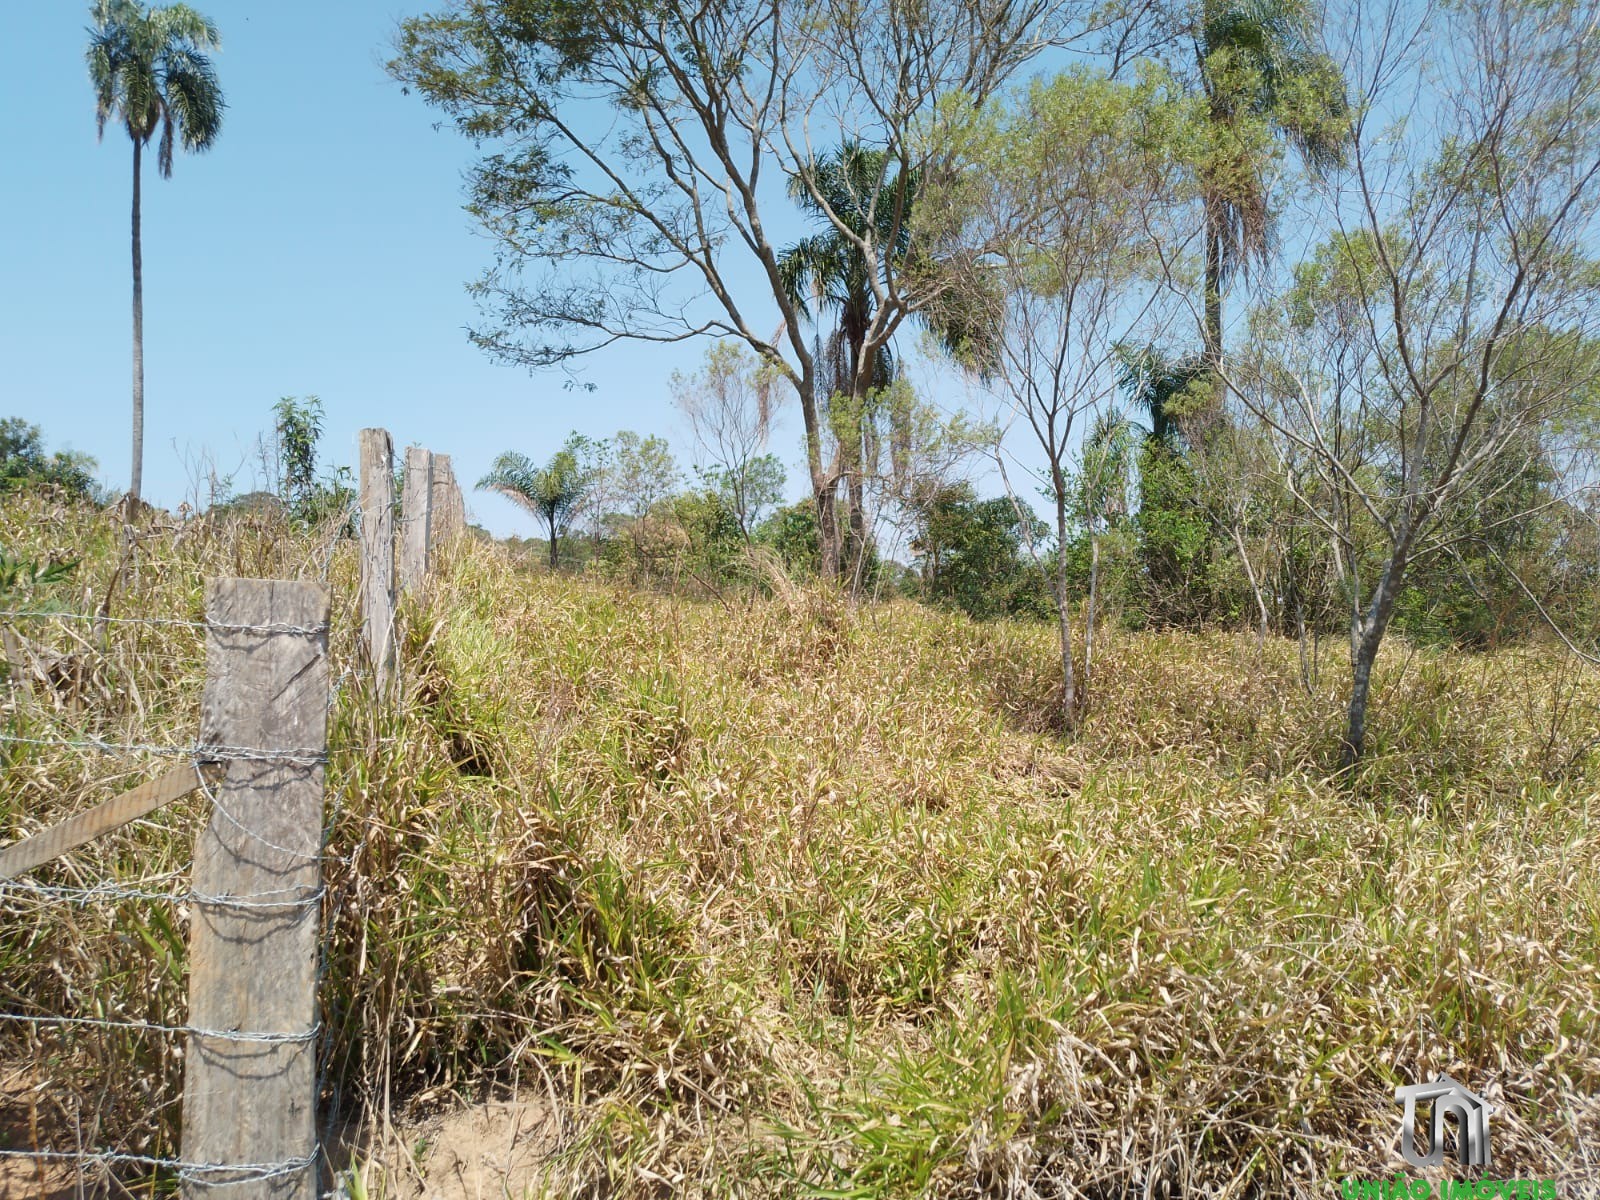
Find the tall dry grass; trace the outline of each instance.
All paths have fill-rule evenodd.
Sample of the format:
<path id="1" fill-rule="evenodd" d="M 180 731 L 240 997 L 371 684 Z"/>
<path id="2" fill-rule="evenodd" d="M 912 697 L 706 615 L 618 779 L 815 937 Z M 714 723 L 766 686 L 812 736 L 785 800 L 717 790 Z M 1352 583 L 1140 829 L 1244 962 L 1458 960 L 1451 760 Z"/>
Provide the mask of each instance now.
<path id="1" fill-rule="evenodd" d="M 149 531 L 118 576 L 115 612 L 199 617 L 203 578 L 220 573 L 329 576 L 335 590 L 337 699 L 332 722 L 327 1105 L 382 1113 L 497 1083 L 548 1096 L 566 1131 L 548 1181 L 550 1195 L 1109 1196 L 1326 1196 L 1340 1175 L 1394 1173 L 1396 1086 L 1444 1069 L 1495 1101 L 1493 1174 L 1593 1182 L 1600 1120 L 1600 842 L 1593 825 L 1600 684 L 1549 649 L 1470 656 L 1395 647 L 1380 666 L 1370 757 L 1354 779 L 1332 772 L 1344 673 L 1331 653 L 1308 690 L 1294 645 L 1220 633 L 1122 636 L 1100 660 L 1086 729 L 1068 746 L 1052 732 L 1052 635 L 1046 627 L 979 625 L 903 603 L 857 609 L 804 587 L 715 605 L 530 574 L 490 544 L 466 544 L 445 563 L 428 604 L 405 612 L 406 701 L 379 711 L 355 672 L 349 549 L 260 520 Z M 185 916 L 135 901 L 69 907 L 7 894 L 0 910 L 0 1010 L 171 1019 L 183 1010 Z M 104 645 L 76 638 L 64 621 L 17 623 L 34 642 L 79 656 L 70 684 L 9 691 L 6 728 L 154 742 L 192 739 L 202 663 L 199 631 L 121 626 Z M 47 1128 L 154 1153 L 173 1146 L 181 1062 L 150 1038 L 0 1027 L 0 1061 L 27 1066 Z M 0 838 L 14 838 L 128 785 L 157 764 L 14 746 L 4 751 Z M 202 811 L 181 804 L 39 872 L 43 882 L 137 878 L 183 867 Z M 120 558 L 114 530 L 91 514 L 8 500 L 0 515 L 8 546 L 88 549 L 73 603 L 99 603 Z"/>

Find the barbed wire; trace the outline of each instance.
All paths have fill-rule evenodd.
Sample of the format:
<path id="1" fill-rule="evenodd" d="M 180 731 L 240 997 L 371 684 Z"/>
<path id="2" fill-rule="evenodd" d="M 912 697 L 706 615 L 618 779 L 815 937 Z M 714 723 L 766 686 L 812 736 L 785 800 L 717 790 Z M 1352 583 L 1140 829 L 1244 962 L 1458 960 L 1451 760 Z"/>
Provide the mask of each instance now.
<path id="1" fill-rule="evenodd" d="M 202 772 L 197 771 L 198 787 L 210 802 L 215 810 L 237 829 L 262 845 L 291 857 L 316 861 L 320 861 L 322 857 L 322 846 L 320 838 L 317 850 L 309 852 L 285 846 L 272 841 L 244 824 L 225 807 Z"/>
<path id="2" fill-rule="evenodd" d="M 14 1159 L 73 1162 L 78 1164 L 99 1162 L 108 1165 L 144 1166 L 154 1169 L 177 1170 L 180 1179 L 200 1183 L 210 1189 L 266 1181 L 294 1174 L 314 1166 L 319 1158 L 316 1154 L 270 1163 L 227 1164 L 194 1162 L 184 1160 L 108 1151 L 0 1150 L 0 1159 Z M 202 1179 L 197 1176 L 222 1173 L 239 1174 L 241 1178 L 222 1180 Z"/>
<path id="3" fill-rule="evenodd" d="M 326 753 L 307 750 L 274 750 L 209 743 L 199 743 L 192 745 L 176 745 L 153 743 L 115 743 L 95 738 L 34 738 L 0 733 L 0 742 L 51 748 L 88 749 L 103 753 L 122 754 L 140 753 L 164 757 L 193 759 L 199 764 L 224 761 L 251 761 L 278 762 L 304 766 L 325 765 L 329 759 Z"/>
<path id="4" fill-rule="evenodd" d="M 46 610 L 0 610 L 0 619 L 26 619 L 43 618 L 88 621 L 100 624 L 136 625 L 191 628 L 222 633 L 256 633 L 267 635 L 319 636 L 331 632 L 329 623 L 308 626 L 285 623 L 241 624 L 172 618 L 102 616 L 98 614 L 44 609 Z"/>
<path id="5" fill-rule="evenodd" d="M 0 743 L 116 754 L 141 754 L 194 761 L 198 785 L 219 816 L 259 844 L 288 855 L 329 864 L 355 862 L 374 828 L 366 821 L 349 856 L 330 855 L 330 845 L 346 819 L 347 786 L 335 787 L 315 852 L 279 845 L 244 825 L 228 808 L 225 789 L 198 769 L 202 764 L 238 760 L 282 763 L 305 767 L 325 765 L 330 757 L 325 751 L 281 750 L 214 744 L 178 745 L 130 741 L 122 743 L 91 736 L 45 737 L 0 734 Z M 81 904 L 128 901 L 198 905 L 250 911 L 285 912 L 328 904 L 331 888 L 319 878 L 314 887 L 283 888 L 245 896 L 210 895 L 182 885 L 183 869 L 148 876 L 128 884 L 105 882 L 77 886 L 44 884 L 28 879 L 0 881 L 0 899 Z M 321 1014 L 312 1028 L 300 1033 L 253 1032 L 102 1018 L 0 1013 L 0 1019 L 43 1029 L 123 1029 L 142 1034 L 197 1037 L 258 1044 L 314 1046 L 319 1094 L 325 1085 L 335 1051 L 335 1029 Z M 212 1188 L 273 1179 L 301 1172 L 316 1163 L 318 1154 L 274 1163 L 220 1164 L 112 1152 L 0 1151 L 0 1157 L 148 1168 L 171 1171 Z M 224 632 L 320 636 L 329 632 L 329 626 L 266 625 L 236 626 L 171 618 L 102 618 L 89 614 L 13 609 L 0 611 L 0 619 L 57 619 L 201 629 Z M 324 1012 L 329 1001 L 326 988 L 334 961 L 333 942 L 337 913 L 349 896 L 341 888 L 320 931 L 316 989 Z M 330 715 L 358 675 L 347 663 L 329 687 L 328 706 Z M 320 1146 L 329 1144 L 331 1125 L 321 1130 Z M 323 572 L 332 560 L 331 547 Z"/>
<path id="6" fill-rule="evenodd" d="M 206 894 L 192 890 L 150 890 L 108 883 L 85 886 L 44 885 L 29 879 L 0 880 L 0 895 L 15 892 L 71 903 L 129 900 L 183 904 L 190 903 L 203 907 L 216 907 L 246 911 L 267 911 L 311 906 L 320 902 L 328 892 L 325 884 L 309 892 L 299 889 L 278 889 L 252 894 L 248 897 Z M 294 893 L 293 899 L 269 900 L 262 897 Z M 335 857 L 332 861 L 345 861 Z"/>
<path id="7" fill-rule="evenodd" d="M 109 1029 L 125 1029 L 172 1035 L 177 1034 L 244 1043 L 276 1044 L 302 1044 L 316 1040 L 322 1031 L 320 1021 L 309 1030 L 297 1033 L 261 1032 L 210 1029 L 189 1025 L 173 1026 L 153 1022 L 114 1020 L 102 1018 L 24 1014 L 0 1012 L 0 1020 L 36 1026 L 90 1027 Z"/>

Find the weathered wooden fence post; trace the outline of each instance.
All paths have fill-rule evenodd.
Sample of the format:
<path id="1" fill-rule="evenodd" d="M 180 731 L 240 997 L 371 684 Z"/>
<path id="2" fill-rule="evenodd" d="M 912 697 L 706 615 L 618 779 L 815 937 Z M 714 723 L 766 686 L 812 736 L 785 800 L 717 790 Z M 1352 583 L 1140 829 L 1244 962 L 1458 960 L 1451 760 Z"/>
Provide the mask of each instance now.
<path id="1" fill-rule="evenodd" d="M 377 427 L 360 430 L 361 575 L 360 580 L 364 639 L 375 674 L 378 694 L 387 695 L 395 672 L 394 624 L 395 578 L 393 522 L 394 483 L 392 443 L 388 432 Z"/>
<path id="2" fill-rule="evenodd" d="M 425 589 L 431 551 L 431 533 L 433 521 L 435 456 L 424 448 L 413 446 L 406 449 L 401 511 L 401 523 L 399 584 L 402 592 L 420 595 Z"/>
<path id="3" fill-rule="evenodd" d="M 465 512 L 461 491 L 454 475 L 450 455 L 435 454 L 433 473 L 433 539 L 436 546 L 446 545 L 465 532 Z"/>
<path id="4" fill-rule="evenodd" d="M 207 673 L 202 702 L 199 757 L 225 763 L 226 775 L 216 787 L 210 822 L 197 840 L 193 868 L 188 1031 L 183 1105 L 182 1184 L 185 1200 L 314 1200 L 318 1192 L 316 1119 L 317 994 L 324 783 L 329 688 L 327 591 L 314 583 L 226 579 L 208 585 Z"/>

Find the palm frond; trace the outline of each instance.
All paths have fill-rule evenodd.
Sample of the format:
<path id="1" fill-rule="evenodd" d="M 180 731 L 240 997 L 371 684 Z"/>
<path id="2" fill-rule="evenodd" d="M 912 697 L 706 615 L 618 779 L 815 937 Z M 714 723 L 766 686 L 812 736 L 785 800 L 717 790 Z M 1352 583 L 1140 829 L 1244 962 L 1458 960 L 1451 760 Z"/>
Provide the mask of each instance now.
<path id="1" fill-rule="evenodd" d="M 203 152 L 214 143 L 220 131 L 225 103 L 212 66 L 204 57 L 187 50 L 180 50 L 169 56 L 166 71 L 166 107 L 178 128 L 185 151 Z"/>
<path id="2" fill-rule="evenodd" d="M 1204 0 L 1197 31 L 1213 120 L 1223 131 L 1246 118 L 1265 122 L 1293 147 L 1310 170 L 1325 170 L 1342 162 L 1350 109 L 1341 74 L 1334 60 L 1314 50 L 1311 34 L 1313 13 L 1309 0 Z M 1207 224 L 1219 247 L 1222 282 L 1268 256 L 1274 231 L 1263 161 L 1243 144 L 1230 154 L 1225 140 L 1203 172 Z"/>
<path id="3" fill-rule="evenodd" d="M 224 102 L 212 63 L 202 51 L 219 47 L 220 39 L 215 23 L 184 4 L 147 8 L 133 0 L 98 0 L 93 9 L 86 63 L 95 94 L 97 130 L 102 137 L 106 122 L 116 117 L 134 141 L 147 145 L 159 131 L 158 168 L 162 176 L 170 176 L 176 144 L 194 152 L 208 148 L 219 133 Z"/>
<path id="4" fill-rule="evenodd" d="M 1173 401 L 1194 383 L 1206 376 L 1208 369 L 1202 355 L 1173 356 L 1154 344 L 1135 346 L 1120 344 L 1115 348 L 1118 384 L 1131 402 L 1145 413 L 1150 425 L 1150 437 L 1155 441 L 1171 443 L 1178 434 L 1177 414 L 1173 410 Z"/>
<path id="5" fill-rule="evenodd" d="M 218 28 L 212 20 L 184 3 L 175 3 L 152 11 L 152 17 L 159 22 L 164 41 L 186 43 L 198 49 L 221 49 L 221 40 Z"/>

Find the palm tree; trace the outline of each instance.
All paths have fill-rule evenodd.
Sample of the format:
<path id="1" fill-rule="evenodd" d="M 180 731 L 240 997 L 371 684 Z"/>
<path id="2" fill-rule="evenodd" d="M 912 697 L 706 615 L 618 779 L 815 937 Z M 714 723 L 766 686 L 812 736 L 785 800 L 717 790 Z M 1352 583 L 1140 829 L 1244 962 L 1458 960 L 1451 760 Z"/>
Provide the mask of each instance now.
<path id="1" fill-rule="evenodd" d="M 840 444 L 842 473 L 848 494 L 848 541 L 844 562 L 856 561 L 864 550 L 865 522 L 861 477 L 865 428 L 874 415 L 865 411 L 870 395 L 888 385 L 894 377 L 894 358 L 887 344 L 873 349 L 871 363 L 862 362 L 875 308 L 873 269 L 855 237 L 874 243 L 886 269 L 906 254 L 910 240 L 909 205 L 917 183 L 913 172 L 891 172 L 886 154 L 850 141 L 790 179 L 789 194 L 805 211 L 828 225 L 826 232 L 802 239 L 783 253 L 779 262 L 780 279 L 798 313 L 813 321 L 821 308 L 837 311 L 839 324 L 825 340 L 818 334 L 819 395 L 828 397 L 830 423 Z M 849 236 L 830 221 L 829 211 L 851 231 Z"/>
<path id="2" fill-rule="evenodd" d="M 477 488 L 495 492 L 509 499 L 546 523 L 549 534 L 549 566 L 553 572 L 558 566 L 558 539 L 595 484 L 598 447 L 588 439 L 574 433 L 545 466 L 540 467 L 525 455 L 514 451 L 504 452 L 493 461 L 490 471 L 476 484 Z"/>
<path id="3" fill-rule="evenodd" d="M 896 362 L 890 345 L 866 346 L 875 313 L 874 268 L 860 242 L 874 246 L 878 277 L 907 269 L 912 252 L 912 213 L 920 187 L 919 172 L 903 165 L 896 167 L 887 153 L 848 140 L 836 151 L 812 162 L 789 181 L 790 196 L 805 212 L 827 225 L 825 232 L 802 239 L 782 253 L 778 264 L 781 283 L 800 316 L 814 322 L 822 309 L 837 312 L 838 324 L 825 340 L 818 332 L 818 395 L 829 397 L 829 420 L 840 446 L 840 472 L 848 491 L 849 544 L 843 560 L 860 564 L 866 538 L 863 493 L 863 469 L 875 456 L 877 422 L 884 417 L 873 404 L 896 377 Z M 975 297 L 967 307 L 957 303 L 919 310 L 919 320 L 933 332 L 945 349 L 981 371 L 985 365 L 986 297 Z M 887 406 L 891 446 L 901 453 L 910 439 L 906 406 Z"/>
<path id="4" fill-rule="evenodd" d="M 1139 347 L 1119 344 L 1116 349 L 1118 383 L 1133 405 L 1143 410 L 1149 422 L 1148 438 L 1166 448 L 1175 450 L 1179 444 L 1182 419 L 1191 407 L 1184 401 L 1192 395 L 1191 386 L 1206 376 L 1207 364 L 1201 359 L 1190 356 L 1176 357 L 1154 344 Z"/>
<path id="5" fill-rule="evenodd" d="M 219 134 L 224 102 L 210 59 L 202 52 L 220 47 L 218 31 L 210 20 L 183 4 L 149 8 L 132 0 L 96 0 L 86 60 L 96 96 L 97 131 L 102 138 L 107 122 L 114 119 L 124 127 L 133 144 L 132 229 L 133 300 L 133 419 L 131 479 L 127 497 L 136 502 L 141 496 L 144 401 L 141 225 L 141 170 L 143 149 L 160 133 L 156 157 L 161 177 L 171 178 L 175 143 L 194 153 L 210 148 Z"/>
<path id="6" fill-rule="evenodd" d="M 1205 96 L 1212 143 L 1198 175 L 1204 213 L 1204 360 L 1214 373 L 1221 365 L 1223 329 L 1223 294 L 1233 277 L 1265 257 L 1271 243 L 1273 221 L 1266 173 L 1274 152 L 1263 147 L 1289 144 L 1311 170 L 1322 170 L 1341 162 L 1350 112 L 1338 66 L 1310 44 L 1315 0 L 1200 0 L 1192 35 L 1200 88 Z"/>
<path id="7" fill-rule="evenodd" d="M 1216 379 L 1205 356 L 1175 356 L 1153 344 L 1140 347 L 1118 346 L 1118 382 L 1133 409 L 1142 410 L 1150 425 L 1136 456 L 1140 555 L 1153 600 L 1166 619 L 1188 619 L 1194 615 L 1188 602 L 1198 553 L 1209 557 L 1211 534 L 1194 505 L 1192 470 L 1185 451 L 1196 431 L 1195 418 L 1214 412 L 1215 395 L 1206 384 Z"/>

